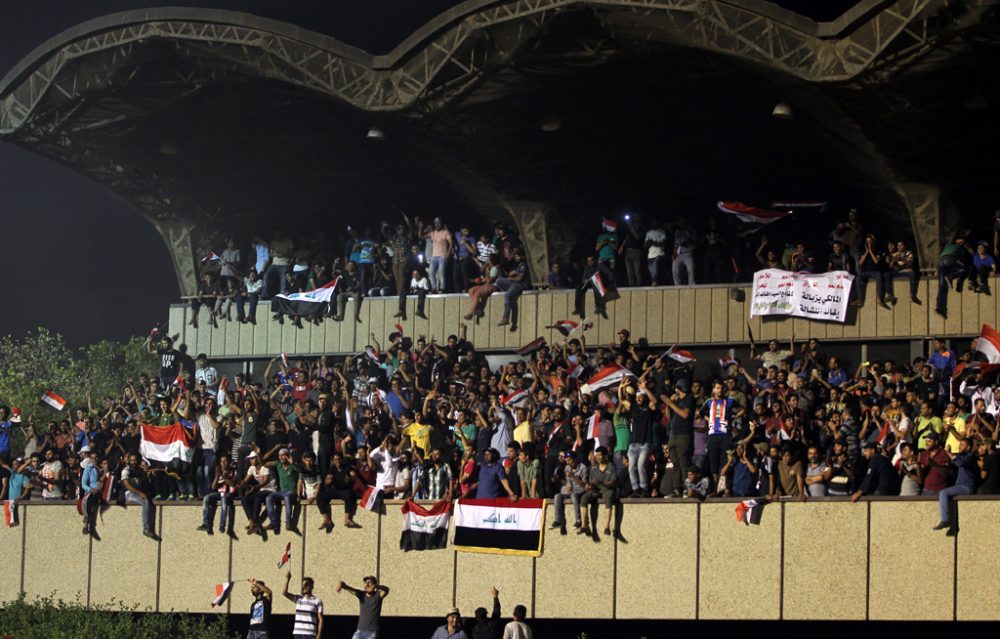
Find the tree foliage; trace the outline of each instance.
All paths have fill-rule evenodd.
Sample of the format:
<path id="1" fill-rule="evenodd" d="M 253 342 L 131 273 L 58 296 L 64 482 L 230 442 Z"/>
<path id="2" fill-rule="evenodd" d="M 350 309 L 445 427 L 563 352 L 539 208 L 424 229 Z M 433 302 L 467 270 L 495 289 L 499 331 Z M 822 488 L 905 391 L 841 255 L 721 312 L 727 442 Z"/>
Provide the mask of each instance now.
<path id="1" fill-rule="evenodd" d="M 125 378 L 138 377 L 141 372 L 155 376 L 158 372 L 156 359 L 145 352 L 145 339 L 137 336 L 124 343 L 106 340 L 75 350 L 71 349 L 60 334 L 40 328 L 20 339 L 9 336 L 0 339 L 0 405 L 15 406 L 21 408 L 25 424 L 31 416 L 39 424 L 51 418 L 52 412 L 39 405 L 39 399 L 45 391 L 51 390 L 65 398 L 70 406 L 86 407 L 88 395 L 92 397 L 96 408 L 104 396 L 119 397 Z"/>
<path id="2" fill-rule="evenodd" d="M 70 603 L 42 596 L 28 603 L 23 594 L 16 601 L 5 604 L 0 610 L 0 636 L 10 636 L 19 639 L 76 639 L 82 637 L 106 639 L 160 639 L 166 637 L 182 637 L 186 639 L 234 639 L 236 635 L 228 631 L 226 616 L 206 617 L 194 615 L 144 612 L 139 614 L 133 609 L 121 606 L 98 606 L 87 607 L 79 603 Z"/>

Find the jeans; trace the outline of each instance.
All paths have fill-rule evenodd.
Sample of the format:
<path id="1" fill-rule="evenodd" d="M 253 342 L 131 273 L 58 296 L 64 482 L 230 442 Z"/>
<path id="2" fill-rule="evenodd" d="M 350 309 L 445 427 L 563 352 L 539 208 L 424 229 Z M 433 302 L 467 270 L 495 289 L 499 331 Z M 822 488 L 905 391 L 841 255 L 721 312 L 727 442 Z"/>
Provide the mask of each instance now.
<path id="1" fill-rule="evenodd" d="M 641 286 L 643 281 L 642 272 L 642 268 L 643 250 L 634 248 L 625 250 L 625 263 L 628 286 L 632 287 L 637 286 Z"/>
<path id="2" fill-rule="evenodd" d="M 261 508 L 268 496 L 272 494 L 272 491 L 264 490 L 260 490 L 256 492 L 245 496 L 241 498 L 241 503 L 248 521 L 254 524 L 259 524 L 261 521 Z"/>
<path id="3" fill-rule="evenodd" d="M 679 286 L 682 284 L 682 272 L 686 273 L 686 280 L 685 284 L 689 286 L 696 284 L 694 258 L 691 252 L 679 254 L 672 260 L 672 272 L 674 285 Z"/>
<path id="4" fill-rule="evenodd" d="M 581 523 L 581 500 L 583 493 L 574 491 L 569 495 L 560 492 L 555 495 L 555 499 L 556 519 L 554 523 L 565 524 L 566 522 L 564 507 L 567 498 L 571 499 L 574 513 L 574 520 L 577 524 Z"/>
<path id="5" fill-rule="evenodd" d="M 350 292 L 342 292 L 337 295 L 337 311 L 336 315 L 342 320 L 345 314 L 346 306 L 348 299 L 352 297 L 355 299 L 355 319 L 360 321 L 360 312 L 363 299 L 363 295 L 358 291 L 352 291 Z"/>
<path id="6" fill-rule="evenodd" d="M 670 457 L 676 467 L 673 476 L 673 483 L 671 490 L 675 493 L 683 493 L 687 471 L 692 464 L 693 440 L 693 436 L 688 434 L 681 434 L 677 435 L 670 435 L 668 442 Z"/>
<path id="7" fill-rule="evenodd" d="M 707 450 L 709 461 L 710 471 L 714 478 L 718 478 L 719 473 L 725 462 L 726 453 L 732 446 L 732 440 L 729 434 L 713 434 L 708 436 L 707 446 Z"/>
<path id="8" fill-rule="evenodd" d="M 453 292 L 464 293 L 469 289 L 470 283 L 470 278 L 469 274 L 472 263 L 471 257 L 465 257 L 454 261 L 452 265 L 452 286 Z"/>
<path id="9" fill-rule="evenodd" d="M 874 280 L 876 283 L 876 293 L 878 301 L 882 302 L 885 298 L 885 282 L 884 273 L 877 271 L 861 271 L 858 276 L 856 285 L 857 295 L 857 301 L 863 305 L 866 299 L 866 288 L 868 280 Z"/>
<path id="10" fill-rule="evenodd" d="M 894 296 L 894 292 L 893 281 L 898 278 L 907 278 L 909 281 L 909 293 L 911 297 L 916 297 L 919 280 L 919 274 L 916 270 L 906 271 L 893 271 L 889 270 L 884 275 L 886 289 L 890 296 Z"/>
<path id="11" fill-rule="evenodd" d="M 585 301 L 587 289 L 593 290 L 594 303 L 596 312 L 600 313 L 605 310 L 604 300 L 592 283 L 588 281 L 586 285 L 582 288 L 577 288 L 575 292 L 574 305 L 574 312 L 582 317 L 586 315 L 585 310 L 586 303 Z"/>
<path id="12" fill-rule="evenodd" d="M 248 319 L 252 322 L 255 322 L 256 316 L 256 312 L 259 298 L 259 294 L 255 293 L 251 293 L 247 294 L 242 291 L 237 293 L 235 300 L 238 320 Z M 248 313 L 245 314 L 244 307 L 244 301 L 248 301 Z"/>
<path id="13" fill-rule="evenodd" d="M 967 272 L 965 268 L 957 258 L 949 255 L 939 259 L 938 264 L 938 278 L 939 288 L 936 303 L 936 310 L 945 311 L 947 307 L 947 298 L 949 286 L 949 280 L 954 277 L 958 280 L 957 285 L 959 290 L 965 280 Z"/>
<path id="14" fill-rule="evenodd" d="M 429 277 L 432 289 L 436 292 L 444 292 L 446 288 L 445 273 L 447 256 L 432 256 L 430 262 Z"/>
<path id="15" fill-rule="evenodd" d="M 649 258 L 647 261 L 648 268 L 650 273 L 651 281 L 651 285 L 656 286 L 665 284 L 660 278 L 661 274 L 662 264 L 664 256 L 653 258 Z"/>
<path id="16" fill-rule="evenodd" d="M 230 516 L 234 514 L 232 509 L 234 502 L 233 494 L 224 494 L 217 492 L 211 492 L 206 495 L 203 500 L 203 525 L 207 527 L 211 527 L 217 505 L 221 503 L 221 508 L 219 520 L 219 529 L 221 533 L 227 529 L 227 523 L 231 527 Z"/>
<path id="17" fill-rule="evenodd" d="M 155 506 L 152 499 L 139 497 L 136 493 L 129 491 L 126 494 L 126 503 L 137 504 L 141 504 L 142 514 L 142 519 L 143 531 L 155 532 Z"/>
<path id="18" fill-rule="evenodd" d="M 215 452 L 211 450 L 201 450 L 201 462 L 196 469 L 197 487 L 201 496 L 207 496 L 211 491 L 211 483 L 213 476 L 215 457 Z"/>
<path id="19" fill-rule="evenodd" d="M 269 494 L 266 498 L 266 505 L 267 515 L 271 523 L 272 528 L 277 528 L 279 521 L 279 506 L 275 503 L 280 500 L 284 500 L 285 514 L 285 524 L 286 528 L 291 526 L 293 513 L 296 501 L 296 490 L 289 491 L 279 491 Z"/>
<path id="20" fill-rule="evenodd" d="M 633 491 L 641 489 L 644 490 L 648 489 L 649 480 L 648 467 L 648 458 L 650 451 L 650 444 L 646 444 L 630 443 L 628 450 L 629 476 Z"/>
<path id="21" fill-rule="evenodd" d="M 520 281 L 513 281 L 506 278 L 498 278 L 496 284 L 498 290 L 504 291 L 504 307 L 502 319 L 505 321 L 509 319 L 516 323 L 518 316 L 518 309 L 517 305 L 520 296 L 528 287 Z"/>
<path id="22" fill-rule="evenodd" d="M 950 497 L 957 495 L 967 495 L 973 492 L 972 487 L 957 484 L 941 490 L 938 494 L 940 521 L 945 522 L 950 522 L 954 525 L 950 516 L 950 511 L 953 507 Z"/>
<path id="23" fill-rule="evenodd" d="M 271 264 L 261 276 L 263 283 L 262 299 L 270 299 L 275 293 L 284 293 L 287 287 L 285 275 L 289 268 L 289 265 L 279 265 Z M 277 287 L 273 282 L 277 278 Z"/>

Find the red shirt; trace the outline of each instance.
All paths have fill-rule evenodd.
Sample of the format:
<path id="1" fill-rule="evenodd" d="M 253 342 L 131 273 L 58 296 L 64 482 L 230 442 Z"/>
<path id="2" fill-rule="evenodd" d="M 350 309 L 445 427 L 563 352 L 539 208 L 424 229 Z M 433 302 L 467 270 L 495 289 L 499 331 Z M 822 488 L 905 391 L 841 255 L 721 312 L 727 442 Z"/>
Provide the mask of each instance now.
<path id="1" fill-rule="evenodd" d="M 940 491 L 949 486 L 949 478 L 946 471 L 950 463 L 950 458 L 944 449 L 938 449 L 932 454 L 928 451 L 921 452 L 919 460 L 920 465 L 925 471 L 923 487 L 926 490 Z M 932 459 L 935 465 L 931 466 Z"/>

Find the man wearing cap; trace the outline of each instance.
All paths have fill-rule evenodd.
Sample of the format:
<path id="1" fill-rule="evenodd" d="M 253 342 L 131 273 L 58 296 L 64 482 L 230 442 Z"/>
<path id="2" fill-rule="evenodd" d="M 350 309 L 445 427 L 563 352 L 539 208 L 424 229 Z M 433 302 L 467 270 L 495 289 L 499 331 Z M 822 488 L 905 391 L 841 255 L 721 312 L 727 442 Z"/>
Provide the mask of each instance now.
<path id="1" fill-rule="evenodd" d="M 677 467 L 673 475 L 673 485 L 670 490 L 674 496 L 679 496 L 683 489 L 683 483 L 692 460 L 694 428 L 693 430 L 694 403 L 689 391 L 688 380 L 680 379 L 674 384 L 674 393 L 670 395 L 664 394 L 660 396 L 661 401 L 665 404 L 670 418 L 668 441 L 670 458 Z"/>
<path id="2" fill-rule="evenodd" d="M 219 375 L 217 369 L 209 364 L 207 354 L 201 353 L 196 357 L 195 362 L 196 367 L 194 373 L 196 383 L 204 383 L 208 391 L 214 393 L 218 390 L 219 380 Z"/>
<path id="3" fill-rule="evenodd" d="M 949 482 L 948 471 L 951 459 L 947 453 L 940 445 L 940 437 L 937 432 L 929 431 L 923 435 L 924 450 L 920 453 L 919 462 L 924 480 L 922 494 L 935 496 L 941 491 L 948 487 Z"/>
<path id="4" fill-rule="evenodd" d="M 468 639 L 467 635 L 462 628 L 462 623 L 459 608 L 451 608 L 446 616 L 446 624 L 438 627 L 430 638 L 433 639 Z"/>
<path id="5" fill-rule="evenodd" d="M 262 528 L 272 530 L 277 533 L 279 529 L 279 501 L 284 501 L 285 519 L 285 526 L 288 531 L 299 534 L 294 522 L 293 514 L 297 503 L 299 476 L 298 470 L 292 462 L 289 448 L 281 448 L 278 453 L 278 459 L 273 468 L 278 477 L 278 490 L 266 496 L 265 500 L 267 514 L 269 522 L 264 524 Z"/>
<path id="6" fill-rule="evenodd" d="M 241 502 L 249 523 L 246 530 L 252 534 L 261 530 L 260 519 L 261 508 L 267 497 L 277 489 L 277 484 L 273 475 L 268 467 L 262 464 L 261 459 L 256 451 L 251 451 L 247 457 L 250 464 L 245 477 L 238 487 L 243 492 Z"/>
<path id="7" fill-rule="evenodd" d="M 862 495 L 871 495 L 886 496 L 895 494 L 894 487 L 896 472 L 887 458 L 879 452 L 877 444 L 871 442 L 866 442 L 863 447 L 863 455 L 867 462 L 868 467 L 865 475 L 858 489 L 852 495 L 850 499 L 854 502 L 858 501 Z"/>

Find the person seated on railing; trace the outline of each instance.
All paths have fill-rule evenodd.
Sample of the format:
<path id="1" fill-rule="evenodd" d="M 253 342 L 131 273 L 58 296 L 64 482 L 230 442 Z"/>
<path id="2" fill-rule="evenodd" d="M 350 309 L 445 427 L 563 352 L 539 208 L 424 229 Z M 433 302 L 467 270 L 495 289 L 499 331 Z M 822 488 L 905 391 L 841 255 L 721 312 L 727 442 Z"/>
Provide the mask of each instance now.
<path id="1" fill-rule="evenodd" d="M 988 243 L 984 240 L 977 242 L 976 252 L 972 258 L 972 276 L 970 279 L 970 286 L 978 293 L 991 294 L 989 283 L 991 278 L 997 274 L 997 262 L 993 255 L 988 254 Z"/>

